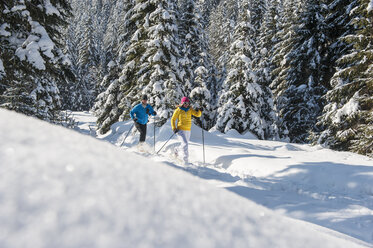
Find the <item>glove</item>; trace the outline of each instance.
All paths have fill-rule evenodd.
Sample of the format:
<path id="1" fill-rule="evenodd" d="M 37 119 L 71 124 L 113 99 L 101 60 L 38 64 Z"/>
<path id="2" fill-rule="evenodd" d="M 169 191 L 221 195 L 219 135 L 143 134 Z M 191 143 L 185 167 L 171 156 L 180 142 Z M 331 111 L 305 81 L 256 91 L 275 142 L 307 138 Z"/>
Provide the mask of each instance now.
<path id="1" fill-rule="evenodd" d="M 153 111 L 154 116 L 157 115 L 156 111 Z"/>
<path id="2" fill-rule="evenodd" d="M 135 122 L 137 122 L 138 118 L 136 117 L 132 120 Z"/>
<path id="3" fill-rule="evenodd" d="M 176 128 L 177 129 L 173 129 L 173 132 L 176 134 L 179 130 Z"/>

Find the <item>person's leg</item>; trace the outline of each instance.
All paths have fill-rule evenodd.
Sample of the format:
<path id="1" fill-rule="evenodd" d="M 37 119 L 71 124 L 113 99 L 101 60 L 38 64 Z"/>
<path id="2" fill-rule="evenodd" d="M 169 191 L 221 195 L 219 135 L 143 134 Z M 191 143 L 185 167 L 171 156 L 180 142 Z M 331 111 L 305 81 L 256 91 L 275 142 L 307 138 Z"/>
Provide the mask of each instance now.
<path id="1" fill-rule="evenodd" d="M 147 125 L 145 124 L 140 124 L 141 131 L 140 132 L 140 142 L 145 142 L 147 130 Z"/>
<path id="2" fill-rule="evenodd" d="M 135 123 L 135 126 L 136 128 L 139 132 L 140 133 L 140 137 L 139 142 L 141 143 L 145 141 L 146 133 L 146 123 L 145 125 L 137 123 Z"/>
<path id="3" fill-rule="evenodd" d="M 191 131 L 184 131 L 185 137 L 187 142 L 186 143 L 186 148 L 184 148 L 184 162 L 187 163 L 188 163 L 189 159 L 189 142 L 191 134 Z"/>
<path id="4" fill-rule="evenodd" d="M 189 155 L 188 150 L 188 142 L 190 138 L 190 131 L 188 131 L 180 130 L 178 133 L 179 140 L 181 141 L 181 145 L 179 151 L 182 151 L 183 155 L 183 158 L 182 158 L 185 163 L 188 163 L 188 159 Z"/>

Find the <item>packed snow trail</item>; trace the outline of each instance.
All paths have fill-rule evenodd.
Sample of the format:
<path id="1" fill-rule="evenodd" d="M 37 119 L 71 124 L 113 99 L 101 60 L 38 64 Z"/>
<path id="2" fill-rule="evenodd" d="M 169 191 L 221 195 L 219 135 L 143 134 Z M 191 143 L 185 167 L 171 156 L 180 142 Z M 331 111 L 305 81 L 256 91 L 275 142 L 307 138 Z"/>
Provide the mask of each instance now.
<path id="1" fill-rule="evenodd" d="M 193 126 L 190 147 L 190 159 L 197 168 L 181 168 L 170 156 L 172 149 L 179 144 L 176 138 L 171 140 L 158 157 L 147 153 L 146 156 L 176 168 L 184 170 L 207 181 L 216 186 L 224 188 L 282 214 L 329 228 L 373 244 L 373 160 L 367 157 L 347 152 L 338 152 L 316 146 L 303 145 L 272 141 L 266 141 L 258 140 L 249 133 L 243 136 L 233 131 L 225 135 L 218 132 L 205 132 L 206 164 L 203 163 L 201 132 L 198 127 Z M 113 125 L 111 131 L 104 136 L 98 137 L 117 145 L 122 136 L 129 128 L 132 122 L 120 122 Z M 163 127 L 156 129 L 156 149 L 160 148 L 172 133 L 170 124 L 166 123 Z M 138 141 L 138 135 L 134 131 L 128 138 L 122 149 L 136 152 L 136 145 Z M 147 145 L 153 149 L 153 127 L 151 121 L 148 125 Z"/>

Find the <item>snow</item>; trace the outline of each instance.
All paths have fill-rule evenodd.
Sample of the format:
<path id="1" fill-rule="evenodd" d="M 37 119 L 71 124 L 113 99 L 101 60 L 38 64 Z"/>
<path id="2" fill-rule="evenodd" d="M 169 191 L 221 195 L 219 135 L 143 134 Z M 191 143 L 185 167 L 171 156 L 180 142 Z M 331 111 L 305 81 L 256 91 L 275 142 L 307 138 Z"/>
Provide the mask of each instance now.
<path id="1" fill-rule="evenodd" d="M 359 95 L 357 91 L 352 98 L 341 108 L 337 111 L 333 119 L 333 123 L 340 123 L 344 121 L 344 118 L 348 117 L 346 116 L 351 116 L 356 113 L 359 109 L 359 103 L 358 101 Z"/>
<path id="2" fill-rule="evenodd" d="M 24 5 L 17 5 L 13 7 L 12 7 L 11 11 L 14 12 L 20 11 L 21 10 L 25 10 L 26 8 L 26 6 Z M 25 3 L 23 1 L 19 1 L 22 3 L 22 2 Z"/>
<path id="3" fill-rule="evenodd" d="M 154 55 L 152 59 L 152 62 L 157 63 L 155 62 L 160 62 L 162 58 L 163 57 L 164 57 L 163 51 L 161 50 L 157 50 L 157 51 Z"/>
<path id="4" fill-rule="evenodd" d="M 0 58 L 0 80 L 4 75 L 5 77 L 5 69 L 2 61 Z"/>
<path id="5" fill-rule="evenodd" d="M 168 11 L 164 11 L 162 14 L 162 18 L 163 20 L 167 20 L 171 19 L 170 14 L 169 15 Z"/>
<path id="6" fill-rule="evenodd" d="M 127 133 L 133 122 L 119 122 L 113 125 L 110 133 L 95 138 L 29 117 L 0 109 L 0 232 L 0 247 L 211 247 L 276 247 L 280 248 L 303 247 L 372 247 L 372 188 L 373 164 L 371 159 L 350 153 L 336 152 L 318 147 L 252 139 L 236 134 L 231 136 L 213 132 L 205 132 L 206 164 L 201 163 L 201 130 L 193 125 L 190 149 L 192 168 L 181 167 L 166 155 L 179 142 L 174 137 L 158 155 L 147 153 L 141 154 L 134 148 L 139 136 L 131 132 L 123 147 L 116 147 Z M 86 132 L 96 120 L 87 113 L 75 113 L 78 124 L 77 131 Z M 156 129 L 158 150 L 172 134 L 169 121 L 162 127 Z M 153 117 L 148 125 L 147 143 L 151 147 L 153 138 Z"/>
<path id="7" fill-rule="evenodd" d="M 194 72 L 198 75 L 201 75 L 209 73 L 208 72 L 204 66 L 198 66 L 200 67 L 196 68 Z"/>
<path id="8" fill-rule="evenodd" d="M 9 32 L 5 30 L 10 27 L 9 24 L 5 23 L 3 23 L 0 27 L 0 36 L 3 36 L 8 37 L 12 34 Z"/>
<path id="9" fill-rule="evenodd" d="M 243 62 L 248 66 L 252 65 L 251 64 L 251 60 L 245 55 L 241 55 L 240 57 Z"/>
<path id="10" fill-rule="evenodd" d="M 54 14 L 60 17 L 61 17 L 61 15 L 57 8 L 51 4 L 49 0 L 45 0 L 44 2 L 45 2 L 44 6 L 46 10 L 46 14 L 49 15 L 54 15 Z"/>
<path id="11" fill-rule="evenodd" d="M 373 11 L 373 0 L 371 0 L 367 8 L 367 12 L 370 13 L 368 12 Z"/>
<path id="12" fill-rule="evenodd" d="M 116 64 L 112 59 L 107 65 L 108 68 L 111 68 L 115 66 Z"/>
<path id="13" fill-rule="evenodd" d="M 42 70 L 46 70 L 45 62 L 40 53 L 40 51 L 46 56 L 50 58 L 54 57 L 52 51 L 54 48 L 54 44 L 47 33 L 44 27 L 37 22 L 32 21 L 30 22 L 32 29 L 32 34 L 25 41 L 22 47 L 17 49 L 16 54 L 21 60 L 25 60 L 27 58 L 28 62 L 33 65 L 37 69 Z"/>
<path id="14" fill-rule="evenodd" d="M 244 47 L 244 42 L 240 40 L 237 41 L 236 40 L 232 46 L 233 47 L 239 49 L 243 49 Z"/>
<path id="15" fill-rule="evenodd" d="M 162 87 L 162 83 L 159 81 L 158 81 L 154 83 L 153 88 L 153 92 L 155 93 L 162 92 L 163 88 Z"/>

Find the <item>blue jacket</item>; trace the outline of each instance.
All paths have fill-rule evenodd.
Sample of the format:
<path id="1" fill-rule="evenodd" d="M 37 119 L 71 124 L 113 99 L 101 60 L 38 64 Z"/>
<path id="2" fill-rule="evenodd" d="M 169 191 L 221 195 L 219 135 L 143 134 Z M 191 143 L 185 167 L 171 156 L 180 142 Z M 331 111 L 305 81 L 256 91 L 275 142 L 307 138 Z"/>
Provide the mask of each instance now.
<path id="1" fill-rule="evenodd" d="M 149 109 L 149 114 L 155 116 L 156 114 L 152 107 L 148 104 L 147 104 L 145 108 L 143 107 L 141 103 L 137 105 L 130 111 L 130 115 L 131 119 L 137 118 L 137 120 L 136 122 L 140 124 L 146 124 L 148 121 L 148 115 L 146 112 L 147 109 Z"/>

